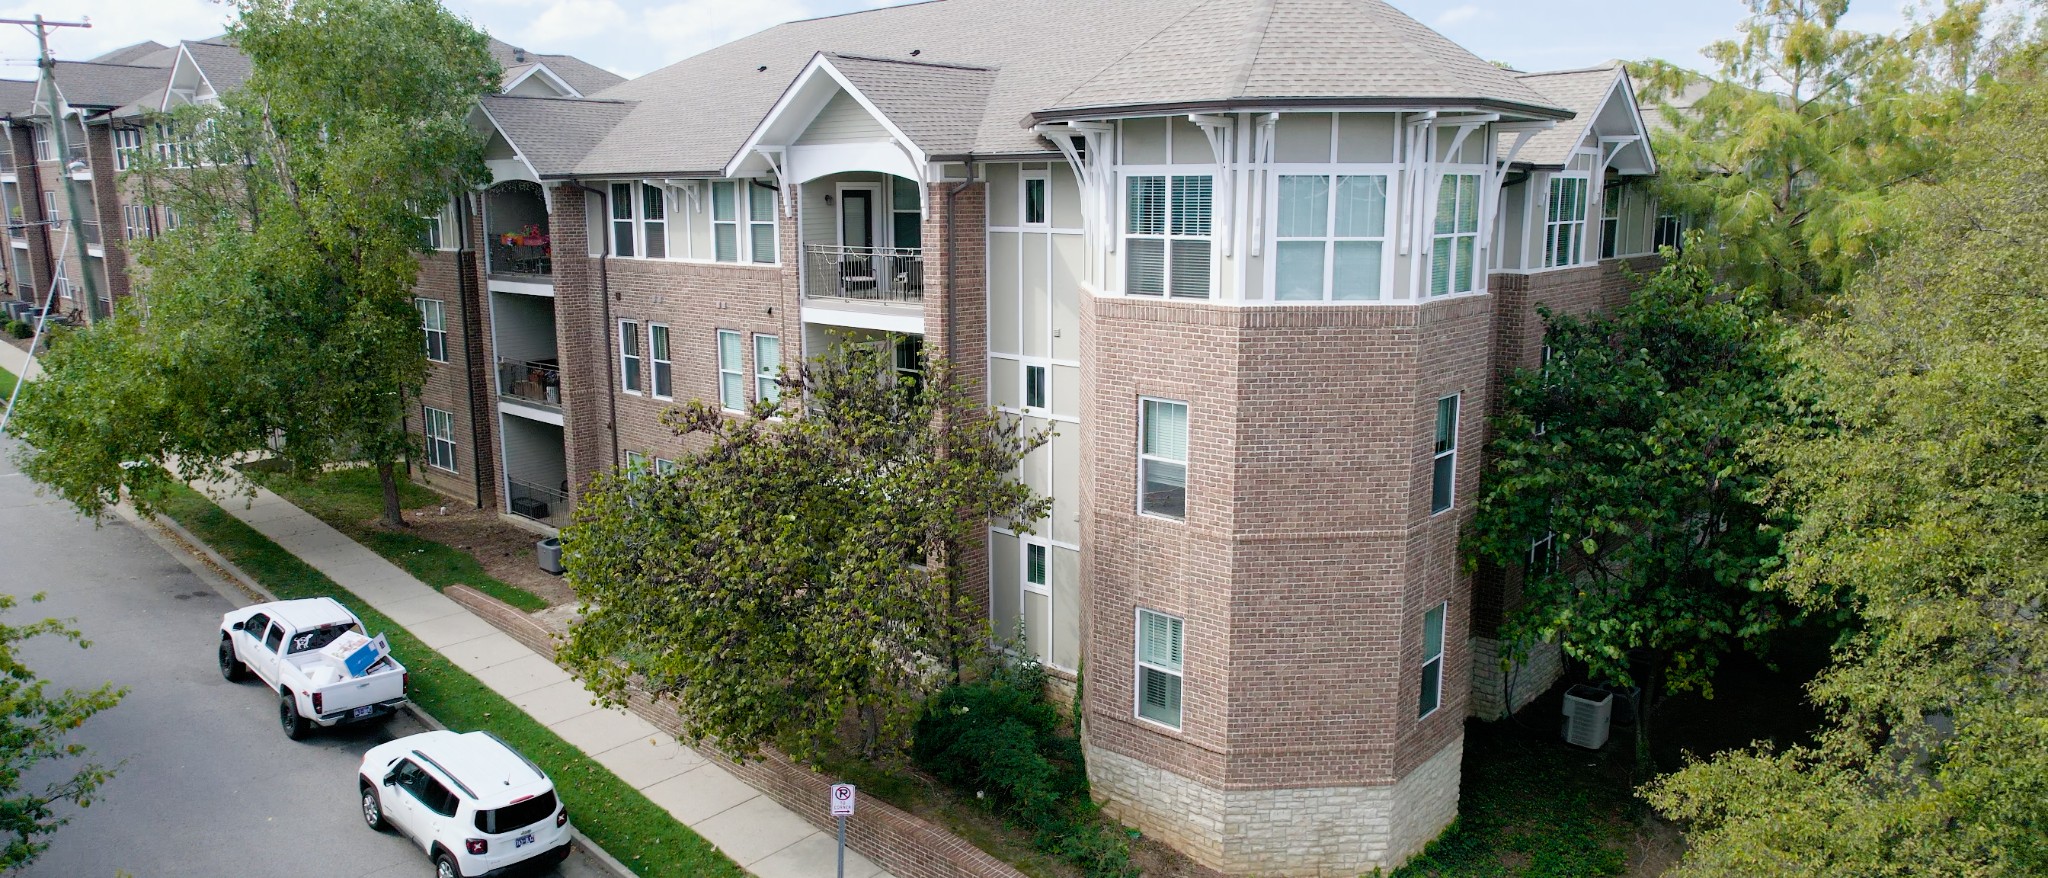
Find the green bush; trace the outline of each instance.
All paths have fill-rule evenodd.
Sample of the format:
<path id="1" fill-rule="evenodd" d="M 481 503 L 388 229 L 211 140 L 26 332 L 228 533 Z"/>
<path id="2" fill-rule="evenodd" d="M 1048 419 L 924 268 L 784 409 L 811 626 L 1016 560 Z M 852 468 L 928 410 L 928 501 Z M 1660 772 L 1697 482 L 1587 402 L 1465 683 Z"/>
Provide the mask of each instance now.
<path id="1" fill-rule="evenodd" d="M 979 679 L 950 688 L 930 698 L 914 730 L 912 754 L 919 766 L 962 793 L 971 793 L 988 808 L 1031 829 L 1036 847 L 1078 866 L 1090 878 L 1133 878 L 1139 873 L 1130 863 L 1128 834 L 1119 826 L 1106 821 L 1089 798 L 1084 759 L 1078 739 L 1064 730 L 1061 710 L 1046 699 L 1044 670 L 1035 662 L 1007 661 Z"/>
<path id="2" fill-rule="evenodd" d="M 33 326 L 25 321 L 17 320 L 7 322 L 6 331 L 13 337 L 19 339 L 29 338 L 33 333 Z"/>

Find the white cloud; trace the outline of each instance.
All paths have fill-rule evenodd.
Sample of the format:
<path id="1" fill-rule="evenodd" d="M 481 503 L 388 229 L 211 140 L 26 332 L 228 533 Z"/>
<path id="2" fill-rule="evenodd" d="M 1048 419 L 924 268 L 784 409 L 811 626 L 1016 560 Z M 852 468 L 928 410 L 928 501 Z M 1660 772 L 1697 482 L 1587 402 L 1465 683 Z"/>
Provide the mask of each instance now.
<path id="1" fill-rule="evenodd" d="M 550 47 L 597 37 L 628 32 L 630 16 L 615 0 L 558 0 L 547 5 L 538 15 L 526 20 L 523 27 L 516 28 L 508 42 L 538 51 L 548 52 L 559 51 Z"/>
<path id="2" fill-rule="evenodd" d="M 51 50 L 61 60 L 85 60 L 116 48 L 150 40 L 171 46 L 181 39 L 199 39 L 217 35 L 224 31 L 233 9 L 223 4 L 206 0 L 85 0 L 59 6 L 69 6 L 54 14 L 44 5 L 34 3 L 0 6 L 0 18 L 31 18 L 39 11 L 54 20 L 75 21 L 88 17 L 92 26 L 86 29 L 65 28 L 52 31 Z M 24 28 L 9 26 L 0 29 L 0 56 L 9 64 L 0 70 L 0 78 L 31 79 L 38 74 L 28 63 L 36 56 L 36 41 Z"/>
<path id="3" fill-rule="evenodd" d="M 1482 18 L 1486 13 L 1476 4 L 1469 3 L 1446 10 L 1435 18 L 1435 25 L 1440 28 L 1449 28 L 1473 22 Z"/>

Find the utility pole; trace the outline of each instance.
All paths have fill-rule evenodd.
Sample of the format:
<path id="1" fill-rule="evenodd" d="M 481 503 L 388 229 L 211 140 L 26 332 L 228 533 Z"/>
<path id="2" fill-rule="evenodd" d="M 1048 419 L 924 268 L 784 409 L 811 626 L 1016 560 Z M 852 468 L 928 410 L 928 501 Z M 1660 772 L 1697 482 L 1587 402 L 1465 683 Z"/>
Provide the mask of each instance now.
<path id="1" fill-rule="evenodd" d="M 49 50 L 48 36 L 51 29 L 68 27 L 90 28 L 90 21 L 70 22 L 50 22 L 38 14 L 31 20 L 0 19 L 0 23 L 21 25 L 35 34 L 39 46 L 38 65 L 40 69 L 39 88 L 43 92 L 45 108 L 53 123 L 52 143 L 58 160 L 60 175 L 64 182 L 67 207 L 70 214 L 71 236 L 82 276 L 88 321 L 95 323 L 100 319 L 97 283 L 91 268 L 82 214 L 80 208 L 83 201 L 78 192 L 79 181 L 74 179 L 69 163 L 69 153 L 64 112 L 68 109 L 68 102 L 59 101 L 54 69 L 55 61 Z M 81 114 L 81 134 L 85 128 Z"/>

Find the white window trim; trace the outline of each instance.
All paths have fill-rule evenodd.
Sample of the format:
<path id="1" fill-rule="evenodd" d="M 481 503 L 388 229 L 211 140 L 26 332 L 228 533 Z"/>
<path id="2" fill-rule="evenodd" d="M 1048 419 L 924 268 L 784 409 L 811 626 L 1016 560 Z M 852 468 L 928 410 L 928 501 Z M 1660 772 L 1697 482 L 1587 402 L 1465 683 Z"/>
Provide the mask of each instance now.
<path id="1" fill-rule="evenodd" d="M 423 347 L 427 360 L 437 363 L 448 363 L 448 334 L 446 329 L 445 304 L 442 300 L 425 297 L 414 297 L 415 305 L 421 316 L 421 326 L 424 334 Z M 433 346 L 431 337 L 438 333 L 441 337 L 441 349 L 442 355 L 439 359 L 432 356 Z M 439 317 L 441 328 L 437 330 L 431 326 L 430 311 Z"/>
<path id="2" fill-rule="evenodd" d="M 1133 657 L 1134 663 L 1132 716 L 1140 722 L 1161 730 L 1179 734 L 1185 727 L 1187 692 L 1185 677 L 1186 657 L 1186 634 L 1187 624 L 1184 616 L 1178 616 L 1138 606 L 1134 613 L 1134 640 Z M 1144 618 L 1146 614 L 1181 622 L 1182 628 L 1182 669 L 1176 670 L 1143 661 L 1143 644 Z M 1181 725 L 1170 725 L 1143 715 L 1143 676 L 1147 669 L 1171 675 L 1181 680 Z"/>
<path id="3" fill-rule="evenodd" d="M 1488 286 L 1487 256 L 1480 251 L 1480 231 L 1485 225 L 1485 217 L 1476 217 L 1472 232 L 1459 232 L 1454 218 L 1451 233 L 1439 234 L 1435 231 L 1438 205 L 1431 203 L 1426 207 L 1424 216 L 1417 216 L 1417 222 L 1426 224 L 1428 252 L 1417 255 L 1422 264 L 1417 301 L 1426 301 L 1486 293 Z M 1435 242 L 1447 238 L 1453 241 L 1451 251 L 1455 262 L 1456 240 L 1465 237 L 1473 238 L 1472 289 L 1456 290 L 1455 263 L 1450 275 L 1450 288 L 1440 294 L 1432 289 Z M 1435 166 L 1441 187 L 1453 178 L 1466 176 L 1477 177 L 1477 197 L 1474 204 L 1474 211 L 1481 211 L 1488 204 L 1484 189 L 1490 169 L 1487 165 L 1465 165 L 1444 164 Z M 1436 195 L 1442 197 L 1440 188 Z"/>
<path id="4" fill-rule="evenodd" d="M 1431 475 L 1432 507 L 1431 517 L 1450 512 L 1456 509 L 1456 485 L 1457 456 L 1459 451 L 1459 434 L 1462 424 L 1462 393 L 1454 393 L 1437 398 L 1431 410 L 1432 436 Z M 1435 451 L 1437 421 L 1442 402 L 1447 399 L 1453 400 L 1453 415 L 1450 427 L 1450 449 L 1442 452 Z M 1435 477 L 1437 462 L 1447 457 L 1451 460 L 1449 471 L 1450 484 L 1446 493 L 1449 500 L 1442 509 L 1434 509 Z"/>
<path id="5" fill-rule="evenodd" d="M 746 243 L 742 234 L 744 223 L 741 218 L 746 209 L 737 179 L 717 179 L 710 181 L 706 188 L 705 211 L 710 224 L 709 255 L 703 261 L 715 264 L 737 266 L 749 264 L 746 251 Z M 718 232 L 721 225 L 732 227 L 734 240 L 734 259 L 730 261 L 717 259 Z M 733 217 L 729 220 L 720 220 L 717 215 L 717 192 L 721 185 L 731 186 L 733 193 Z"/>
<path id="6" fill-rule="evenodd" d="M 625 468 L 629 479 L 637 480 L 643 477 L 648 469 L 647 456 L 639 451 L 628 450 L 624 452 L 625 460 Z"/>
<path id="7" fill-rule="evenodd" d="M 34 159 L 39 162 L 56 160 L 53 132 L 48 124 L 38 122 L 31 123 Z"/>
<path id="8" fill-rule="evenodd" d="M 1164 301 L 1219 301 L 1223 262 L 1217 234 L 1217 198 L 1219 170 L 1215 163 L 1199 164 L 1124 165 L 1117 168 L 1115 198 L 1117 202 L 1114 227 L 1118 248 L 1112 257 L 1119 294 L 1128 297 Z M 1175 209 L 1172 178 L 1177 176 L 1208 176 L 1211 182 L 1209 234 L 1204 236 L 1177 235 L 1172 232 Z M 1128 183 L 1130 177 L 1164 176 L 1166 188 L 1165 232 L 1159 235 L 1134 235 L 1128 231 L 1130 202 Z M 1172 241 L 1206 241 L 1209 245 L 1207 294 L 1204 298 L 1177 297 L 1172 294 Z M 1161 291 L 1159 295 L 1130 293 L 1128 278 L 1128 243 L 1135 238 L 1139 240 L 1161 240 L 1164 244 Z"/>
<path id="9" fill-rule="evenodd" d="M 134 157 L 142 149 L 143 135 L 142 129 L 118 127 L 113 129 L 111 137 L 114 149 L 115 169 L 119 171 L 126 171 L 130 169 Z"/>
<path id="10" fill-rule="evenodd" d="M 425 467 L 451 473 L 457 473 L 457 448 L 453 434 L 453 412 L 422 405 L 423 415 L 423 432 L 426 448 Z M 435 462 L 437 443 L 446 445 L 448 464 L 444 466 Z M 437 415 L 439 420 L 444 421 L 447 429 L 446 436 L 437 432 Z"/>
<path id="11" fill-rule="evenodd" d="M 746 372 L 744 339 L 740 331 L 720 329 L 716 331 L 715 351 L 718 377 L 718 396 L 722 410 L 731 413 L 744 413 L 748 402 L 745 386 Z M 726 398 L 727 376 L 741 379 L 739 404 L 736 408 Z M 739 362 L 728 368 L 725 359 L 725 340 L 729 335 L 736 341 Z"/>
<path id="12" fill-rule="evenodd" d="M 1344 164 L 1314 163 L 1276 163 L 1266 166 L 1265 204 L 1266 227 L 1255 232 L 1264 236 L 1263 262 L 1264 281 L 1260 298 L 1249 300 L 1251 304 L 1268 304 L 1290 306 L 1373 306 L 1413 301 L 1396 286 L 1396 232 L 1399 227 L 1399 208 L 1402 202 L 1397 188 L 1403 176 L 1400 163 Z M 1320 239 L 1325 242 L 1325 274 L 1322 299 L 1282 301 L 1276 298 L 1279 234 L 1279 178 L 1283 176 L 1319 176 L 1331 177 L 1331 193 L 1326 221 L 1330 233 Z M 1335 232 L 1335 180 L 1336 176 L 1382 176 L 1386 178 L 1386 219 L 1381 237 L 1336 237 Z M 1378 241 L 1382 243 L 1380 297 L 1370 300 L 1336 300 L 1331 298 L 1334 275 L 1334 245 L 1335 241 Z M 1290 238 L 1292 242 L 1317 238 Z"/>
<path id="13" fill-rule="evenodd" d="M 773 382 L 779 378 L 782 364 L 780 360 L 781 341 L 779 335 L 771 333 L 753 333 L 751 339 L 754 362 L 753 401 L 760 402 L 767 398 L 764 392 L 766 386 L 774 386 Z M 773 340 L 777 349 L 777 357 L 772 361 L 765 361 L 761 347 L 763 340 Z M 779 387 L 776 399 L 780 400 Z"/>
<path id="14" fill-rule="evenodd" d="M 1017 227 L 1023 229 L 1044 230 L 1050 227 L 1052 211 L 1051 202 L 1051 183 L 1049 170 L 1020 170 L 1018 185 L 1018 208 Z M 1044 196 L 1043 200 L 1044 218 L 1036 223 L 1029 220 L 1029 193 L 1030 183 L 1035 181 L 1042 184 Z"/>
<path id="15" fill-rule="evenodd" d="M 1136 461 L 1135 508 L 1139 516 L 1156 520 L 1185 524 L 1192 469 L 1187 459 L 1177 461 L 1156 455 L 1147 454 L 1144 450 L 1146 425 L 1145 410 L 1147 401 L 1181 406 L 1188 413 L 1187 426 L 1189 435 L 1184 437 L 1184 443 L 1191 446 L 1192 430 L 1192 407 L 1189 402 L 1159 397 L 1139 396 L 1137 410 Z M 1147 511 L 1145 507 L 1144 491 L 1147 460 L 1180 465 L 1183 471 L 1183 515 L 1178 518 Z"/>
<path id="16" fill-rule="evenodd" d="M 636 389 L 629 385 L 639 383 L 641 361 L 645 355 L 645 350 L 640 348 L 640 331 L 641 325 L 637 320 L 618 320 L 618 331 L 617 354 L 619 358 L 620 371 L 618 388 L 621 393 L 637 396 L 642 395 L 644 388 Z M 629 337 L 633 340 L 636 353 L 629 353 L 626 344 Z"/>
<path id="17" fill-rule="evenodd" d="M 1569 268 L 1586 264 L 1589 198 L 1591 193 L 1591 178 L 1589 173 L 1566 171 L 1552 174 L 1544 184 L 1543 245 L 1539 254 L 1539 266 L 1545 269 Z M 1551 201 L 1559 182 L 1577 181 L 1581 193 L 1579 201 L 1580 212 L 1576 219 L 1550 220 Z M 1570 253 L 1564 254 L 1567 261 L 1555 261 L 1551 248 L 1555 241 L 1558 228 L 1575 226 L 1574 243 L 1578 258 L 1572 259 Z"/>
<path id="18" fill-rule="evenodd" d="M 675 379 L 673 362 L 674 334 L 668 324 L 649 322 L 647 326 L 647 348 L 646 353 L 649 364 L 649 380 L 646 390 L 653 399 L 672 400 Z M 656 366 L 665 365 L 669 367 L 669 393 L 661 393 L 660 383 L 656 377 Z M 668 352 L 668 357 L 657 356 L 657 348 L 653 341 L 656 328 L 661 329 Z"/>
<path id="19" fill-rule="evenodd" d="M 1019 377 L 1020 383 L 1018 400 L 1022 411 L 1030 415 L 1043 417 L 1051 414 L 1050 400 L 1051 396 L 1050 380 L 1051 376 L 1051 364 L 1041 359 L 1023 358 L 1020 362 Z M 1043 377 L 1040 385 L 1043 397 L 1040 405 L 1032 405 L 1030 392 L 1031 384 L 1030 377 L 1034 369 L 1038 370 Z"/>
<path id="20" fill-rule="evenodd" d="M 1433 610 L 1438 612 L 1438 623 L 1441 629 L 1438 633 L 1438 652 L 1433 656 L 1425 655 L 1418 669 L 1425 676 L 1429 675 L 1431 662 L 1435 663 L 1434 674 L 1436 678 L 1436 703 L 1427 711 L 1419 712 L 1416 719 L 1418 723 L 1439 712 L 1446 701 L 1443 682 L 1448 626 L 1448 601 L 1443 601 L 1421 615 L 1423 640 L 1426 644 L 1429 612 Z M 1419 686 L 1423 677 L 1417 677 Z M 1421 695 L 1418 688 L 1418 701 Z"/>
<path id="21" fill-rule="evenodd" d="M 740 189 L 745 192 L 744 207 L 736 203 L 742 212 L 738 219 L 741 230 L 747 233 L 740 245 L 742 260 L 739 264 L 761 267 L 777 267 L 781 265 L 780 241 L 782 232 L 779 220 L 779 192 L 764 185 L 757 179 L 743 178 L 738 181 Z M 769 260 L 763 261 L 755 259 L 752 233 L 755 226 L 768 225 L 772 230 L 773 252 Z M 757 221 L 752 219 L 753 200 L 758 197 L 765 197 L 768 201 L 768 221 Z"/>
<path id="22" fill-rule="evenodd" d="M 1550 563 L 1555 563 L 1556 544 L 1555 539 L 1556 535 L 1554 531 L 1546 531 L 1544 536 L 1534 539 L 1530 543 L 1528 554 L 1525 563 L 1525 576 L 1535 569 L 1539 552 L 1541 546 L 1543 554 L 1551 559 Z"/>
<path id="23" fill-rule="evenodd" d="M 652 471 L 658 476 L 665 476 L 671 474 L 675 468 L 675 464 L 673 460 L 658 457 L 654 457 L 652 463 Z"/>

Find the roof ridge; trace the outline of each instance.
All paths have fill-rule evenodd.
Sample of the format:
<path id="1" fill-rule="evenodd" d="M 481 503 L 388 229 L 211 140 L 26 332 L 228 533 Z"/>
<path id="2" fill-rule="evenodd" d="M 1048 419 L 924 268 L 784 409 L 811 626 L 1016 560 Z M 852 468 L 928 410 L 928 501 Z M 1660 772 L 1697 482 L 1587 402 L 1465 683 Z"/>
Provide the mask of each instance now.
<path id="1" fill-rule="evenodd" d="M 826 51 L 820 53 L 829 58 L 840 58 L 880 63 L 902 64 L 902 65 L 986 72 L 998 72 L 998 67 L 952 62 L 925 61 L 920 59 L 902 59 L 852 53 Z M 931 3 L 939 0 L 930 0 Z"/>
<path id="2" fill-rule="evenodd" d="M 1117 69 L 1127 58 L 1194 14 L 1216 0 L 1204 0 L 1192 4 L 1180 15 L 1166 22 L 1142 38 L 1132 41 L 1128 47 L 1111 62 L 1100 67 L 1095 73 L 1079 81 L 1049 106 L 1062 106 L 1071 96 L 1080 91 L 1110 71 Z M 929 2 L 940 2 L 940 0 L 929 0 Z"/>
<path id="3" fill-rule="evenodd" d="M 141 70 L 153 70 L 160 71 L 166 68 L 144 65 L 126 64 L 102 62 L 69 60 L 57 59 L 55 63 L 71 65 L 88 65 L 96 67 L 114 67 Z"/>
<path id="4" fill-rule="evenodd" d="M 850 10 L 846 12 L 801 19 L 794 19 L 780 23 L 766 30 L 779 28 L 787 25 L 835 19 L 914 6 L 931 5 L 945 0 L 919 0 L 919 2 L 902 3 L 886 6 L 878 6 L 865 9 Z"/>
<path id="5" fill-rule="evenodd" d="M 1238 45 L 1239 54 L 1235 60 L 1237 69 L 1228 86 L 1228 95 L 1241 96 L 1247 86 L 1268 32 L 1268 28 L 1274 8 L 1274 0 L 1254 0 L 1255 6 L 1252 22 L 1247 22 L 1247 28 Z"/>
<path id="6" fill-rule="evenodd" d="M 628 100 L 586 97 L 575 97 L 507 94 L 496 94 L 486 95 L 485 99 L 504 100 L 563 102 L 572 102 L 619 105 L 639 104 L 638 100 Z"/>
<path id="7" fill-rule="evenodd" d="M 1526 72 L 1513 71 L 1514 78 L 1520 79 L 1587 73 L 1625 69 L 1626 65 L 1619 61 L 1610 61 L 1606 63 L 1584 67 L 1558 70 Z"/>

